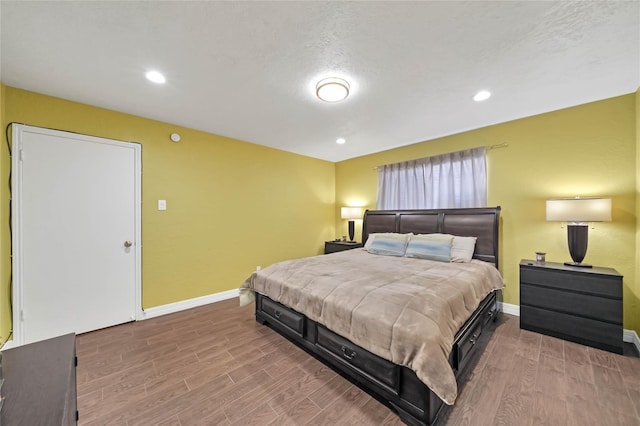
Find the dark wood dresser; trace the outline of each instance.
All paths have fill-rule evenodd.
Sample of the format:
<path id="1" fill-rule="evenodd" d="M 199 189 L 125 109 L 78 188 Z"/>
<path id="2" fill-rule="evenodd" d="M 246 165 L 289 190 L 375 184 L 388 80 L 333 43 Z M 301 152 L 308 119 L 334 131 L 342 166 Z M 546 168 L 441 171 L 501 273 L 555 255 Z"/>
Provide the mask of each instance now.
<path id="1" fill-rule="evenodd" d="M 5 381 L 2 390 L 2 395 L 6 398 L 1 412 L 2 426 L 34 426 L 38 425 L 57 426 L 77 425 L 76 370 L 75 333 L 66 335 L 10 349 L 3 351 L 2 366 Z"/>
<path id="2" fill-rule="evenodd" d="M 354 242 L 332 241 L 325 241 L 325 254 L 327 254 L 342 251 L 363 247 L 363 244 L 358 242 Z"/>
<path id="3" fill-rule="evenodd" d="M 623 319 L 622 276 L 615 269 L 598 267 L 588 268 L 571 267 L 560 263 L 547 262 L 539 264 L 531 260 L 522 260 L 520 264 L 520 328 L 529 330 L 621 354 L 623 350 Z"/>

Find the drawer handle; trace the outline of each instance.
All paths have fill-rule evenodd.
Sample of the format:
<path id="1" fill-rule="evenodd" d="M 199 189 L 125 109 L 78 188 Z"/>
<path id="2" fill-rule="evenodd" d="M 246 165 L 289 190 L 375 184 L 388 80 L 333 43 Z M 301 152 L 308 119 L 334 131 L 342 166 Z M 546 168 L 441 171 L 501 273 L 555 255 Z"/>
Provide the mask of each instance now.
<path id="1" fill-rule="evenodd" d="M 276 310 L 274 312 L 274 316 L 276 319 L 280 319 L 280 318 L 282 314 L 280 311 Z"/>
<path id="2" fill-rule="evenodd" d="M 343 356 L 348 359 L 351 360 L 356 356 L 356 352 L 352 350 L 345 347 L 346 346 L 341 346 L 341 349 L 343 353 Z"/>
<path id="3" fill-rule="evenodd" d="M 477 342 L 478 337 L 479 337 L 478 335 L 474 333 L 470 339 L 471 340 L 469 340 L 472 345 L 475 345 Z"/>

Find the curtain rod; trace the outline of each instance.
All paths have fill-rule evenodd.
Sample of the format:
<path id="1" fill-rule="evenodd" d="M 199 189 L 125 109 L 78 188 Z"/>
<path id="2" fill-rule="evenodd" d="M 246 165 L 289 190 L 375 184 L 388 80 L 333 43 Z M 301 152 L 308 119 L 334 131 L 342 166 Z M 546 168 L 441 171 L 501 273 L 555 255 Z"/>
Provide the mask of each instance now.
<path id="1" fill-rule="evenodd" d="M 486 146 L 485 145 L 485 149 L 489 150 L 506 147 L 510 146 L 508 144 L 508 143 L 504 142 L 504 143 L 497 144 Z"/>
<path id="2" fill-rule="evenodd" d="M 496 144 L 483 146 L 487 150 L 491 150 L 500 148 L 504 148 L 509 146 L 507 142 Z M 375 166 L 371 169 L 377 171 L 379 167 L 384 167 L 382 166 Z M 476 148 L 471 148 L 469 149 L 474 149 L 479 147 L 474 147 Z M 405 161 L 409 161 L 411 160 L 407 160 Z"/>

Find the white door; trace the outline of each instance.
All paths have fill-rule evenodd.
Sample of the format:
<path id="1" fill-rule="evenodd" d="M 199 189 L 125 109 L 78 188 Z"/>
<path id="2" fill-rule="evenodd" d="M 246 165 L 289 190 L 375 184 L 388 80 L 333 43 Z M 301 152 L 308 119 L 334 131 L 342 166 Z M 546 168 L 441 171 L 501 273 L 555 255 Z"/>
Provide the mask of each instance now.
<path id="1" fill-rule="evenodd" d="M 12 144 L 12 235 L 14 302 L 14 340 L 16 344 L 24 344 L 72 332 L 81 333 L 134 320 L 140 311 L 140 145 L 52 130 L 14 124 Z"/>

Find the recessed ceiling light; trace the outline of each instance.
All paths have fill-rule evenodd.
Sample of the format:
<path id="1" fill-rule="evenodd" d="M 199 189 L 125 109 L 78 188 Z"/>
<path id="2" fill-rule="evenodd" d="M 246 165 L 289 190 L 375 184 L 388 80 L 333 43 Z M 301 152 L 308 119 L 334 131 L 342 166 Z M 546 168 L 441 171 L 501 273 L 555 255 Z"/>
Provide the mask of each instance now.
<path id="1" fill-rule="evenodd" d="M 145 76 L 149 80 L 153 82 L 158 84 L 162 84 L 166 82 L 165 76 L 160 73 L 160 72 L 153 70 L 152 71 L 148 71 Z"/>
<path id="2" fill-rule="evenodd" d="M 349 94 L 350 87 L 348 82 L 340 78 L 333 77 L 324 79 L 318 82 L 316 86 L 316 94 L 318 98 L 326 102 L 338 102 L 346 99 Z"/>
<path id="3" fill-rule="evenodd" d="M 343 138 L 338 138 L 336 141 L 337 144 L 343 144 L 347 141 Z"/>
<path id="4" fill-rule="evenodd" d="M 491 93 L 490 92 L 485 90 L 482 90 L 477 93 L 476 94 L 473 98 L 474 101 L 478 102 L 486 100 L 491 97 Z"/>

